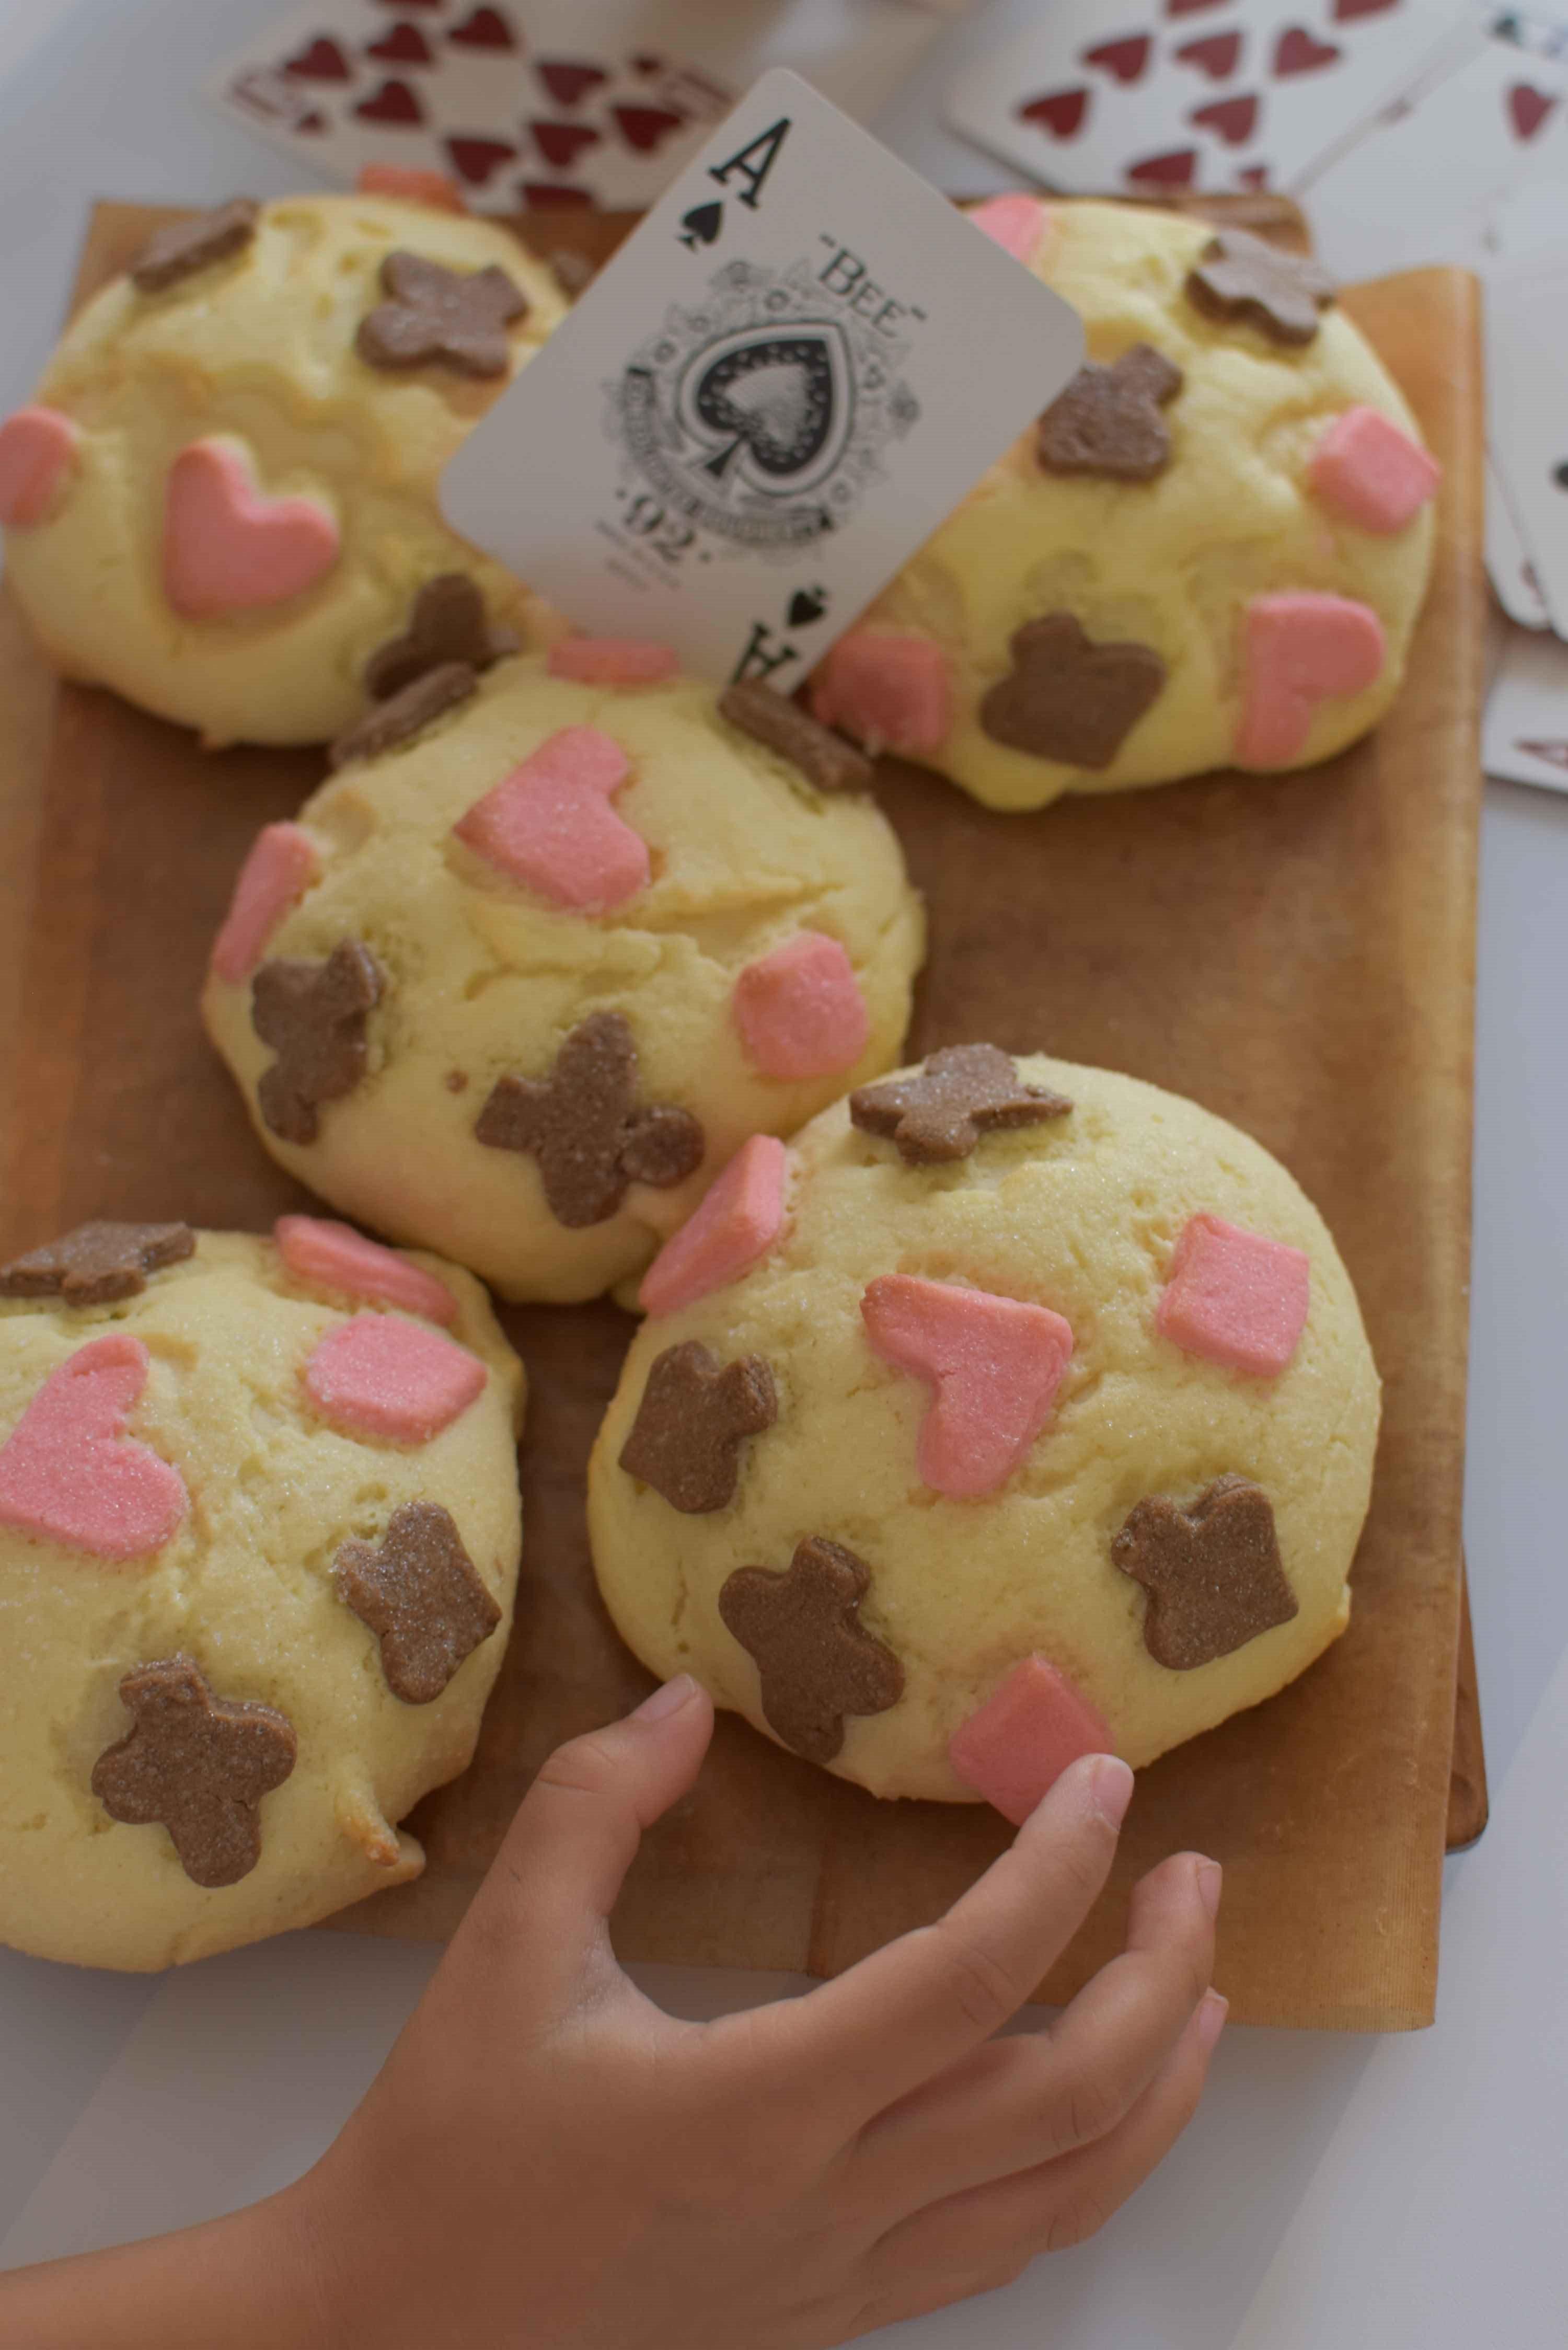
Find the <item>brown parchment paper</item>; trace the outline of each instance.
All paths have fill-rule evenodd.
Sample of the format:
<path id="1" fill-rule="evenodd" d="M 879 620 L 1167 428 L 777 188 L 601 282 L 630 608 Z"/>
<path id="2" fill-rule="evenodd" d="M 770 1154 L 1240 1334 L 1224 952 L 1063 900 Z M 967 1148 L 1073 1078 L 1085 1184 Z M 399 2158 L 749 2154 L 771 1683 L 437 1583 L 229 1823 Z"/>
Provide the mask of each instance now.
<path id="1" fill-rule="evenodd" d="M 1479 562 L 1480 422 L 1475 286 L 1461 273 L 1428 271 L 1350 290 L 1344 300 L 1402 382 L 1446 468 L 1436 574 L 1404 696 L 1376 735 L 1323 769 L 1270 781 L 1227 776 L 1017 816 L 992 815 L 916 768 L 887 764 L 878 786 L 934 918 L 911 1052 L 976 1035 L 1129 1070 L 1193 1097 L 1247 1128 L 1288 1163 L 1326 1214 L 1356 1282 L 1386 1388 L 1386 1424 L 1349 1635 L 1293 1688 L 1142 1773 L 1111 1889 L 1042 1994 L 1064 1997 L 1118 1945 L 1132 1879 L 1178 1845 L 1214 1853 L 1228 1872 L 1217 1978 L 1241 2021 L 1396 2030 L 1430 2021 L 1455 1729 L 1468 1257 L 1473 909 L 1483 592 Z M 320 754 L 234 750 L 217 758 L 104 692 L 62 686 L 55 701 L 11 617 L 0 614 L 0 681 L 11 685 L 0 784 L 0 1016 L 23 994 L 21 1025 L 4 1021 L 14 1129 L 0 1232 L 5 1254 L 94 1212 L 254 1227 L 309 1200 L 263 1156 L 196 1023 L 198 981 L 237 865 L 258 826 L 293 811 L 324 770 Z M 617 1946 L 630 1958 L 830 1971 L 942 1908 L 1002 1846 L 1007 1829 L 985 1808 L 877 1804 L 723 1719 L 697 1792 L 648 1838 L 617 1919 Z M 649 1687 L 597 1601 L 582 1517 L 582 1468 L 632 1325 L 603 1305 L 506 1313 L 533 1388 L 522 1465 L 527 1542 L 518 1624 L 471 1771 L 411 1816 L 430 1856 L 424 1879 L 342 1913 L 350 1930 L 438 1938 L 453 1929 L 534 1768 L 556 1741 L 618 1712 Z M 91 290 L 166 213 L 108 204 L 96 213 L 78 291 Z M 1472 1680 L 1461 1701 L 1463 1769 L 1454 1781 L 1454 1841 L 1480 1831 L 1486 1797 Z M 603 254 L 626 225 L 572 215 L 545 222 L 531 241 Z"/>

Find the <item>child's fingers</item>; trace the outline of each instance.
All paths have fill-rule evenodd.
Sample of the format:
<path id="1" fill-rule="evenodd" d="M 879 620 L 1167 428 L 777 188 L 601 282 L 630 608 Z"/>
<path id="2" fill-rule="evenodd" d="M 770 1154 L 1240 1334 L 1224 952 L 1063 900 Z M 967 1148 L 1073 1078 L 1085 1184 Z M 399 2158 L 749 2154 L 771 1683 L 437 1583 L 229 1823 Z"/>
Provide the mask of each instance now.
<path id="1" fill-rule="evenodd" d="M 572 2005 L 589 1960 L 609 1958 L 607 1919 L 643 1834 L 694 1783 L 711 1737 L 713 1708 L 697 1682 L 684 1675 L 666 1684 L 630 1716 L 564 1744 L 547 1758 L 522 1804 L 464 1924 L 463 1934 L 499 1948 L 507 1963 L 525 1970 L 546 2011 Z"/>
<path id="2" fill-rule="evenodd" d="M 874 2121 L 863 2135 L 854 2163 L 869 2193 L 884 2209 L 907 2210 L 1018 2173 L 1109 2136 L 1168 2060 L 1211 1981 L 1214 1914 L 1204 1887 L 1220 1890 L 1213 1863 L 1185 1854 L 1163 1863 L 1134 1888 L 1127 1950 L 1098 1972 L 1048 2030 L 989 2045 Z"/>
<path id="3" fill-rule="evenodd" d="M 852 2131 L 983 2042 L 1023 2005 L 1104 1887 L 1133 1778 L 1125 1763 L 1105 1755 L 1084 1758 L 1063 1773 L 1003 1855 L 941 1919 L 877 1951 L 834 1981 L 767 2012 L 765 2033 L 753 2034 L 795 2079 L 813 2078 Z"/>
<path id="4" fill-rule="evenodd" d="M 983 2275 L 1038 2253 L 1065 2249 L 1094 2234 L 1124 2203 L 1162 2159 L 1190 2120 L 1201 2095 L 1210 2054 L 1224 2021 L 1226 2002 L 1210 1991 L 1193 2013 L 1164 2066 L 1115 2129 L 1094 2144 L 1032 2170 L 948 2199 L 904 2220 L 882 2238 L 872 2256 L 872 2267 L 889 2281 L 955 2271 Z"/>

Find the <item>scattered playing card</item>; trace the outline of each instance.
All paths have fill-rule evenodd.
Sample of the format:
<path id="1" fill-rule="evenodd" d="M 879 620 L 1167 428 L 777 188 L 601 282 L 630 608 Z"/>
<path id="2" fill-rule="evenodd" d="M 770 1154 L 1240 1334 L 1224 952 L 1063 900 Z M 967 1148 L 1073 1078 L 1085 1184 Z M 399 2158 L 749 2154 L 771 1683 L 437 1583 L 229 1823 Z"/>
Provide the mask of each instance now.
<path id="1" fill-rule="evenodd" d="M 1485 560 L 1493 588 L 1506 614 L 1520 626 L 1535 630 L 1550 628 L 1551 620 L 1525 541 L 1496 470 L 1489 459 L 1486 468 L 1485 493 Z"/>
<path id="2" fill-rule="evenodd" d="M 976 58 L 954 84 L 947 109 L 952 126 L 1045 184 L 1073 192 L 1288 188 L 1360 118 L 1370 117 L 1420 70 L 1426 56 L 1466 15 L 1467 0 L 1135 0 L 1114 12 L 1101 0 L 1057 0 L 1023 38 Z"/>
<path id="3" fill-rule="evenodd" d="M 1511 634 L 1487 703 L 1482 733 L 1482 764 L 1487 774 L 1568 793 L 1568 647 L 1551 635 Z"/>
<path id="4" fill-rule="evenodd" d="M 448 518 L 594 634 L 653 639 L 675 646 L 688 668 L 717 681 L 745 674 L 787 689 L 817 658 L 1081 364 L 1084 333 L 1076 314 L 940 196 L 792 73 L 778 68 L 764 76 L 580 298 L 573 315 L 482 421 L 444 473 L 441 494 Z"/>
<path id="5" fill-rule="evenodd" d="M 1489 281 L 1487 349 L 1489 444 L 1491 462 L 1525 542 L 1553 627 L 1560 636 L 1568 636 L 1568 256 L 1559 255 L 1553 264 L 1530 258 L 1514 268 L 1499 265 Z"/>

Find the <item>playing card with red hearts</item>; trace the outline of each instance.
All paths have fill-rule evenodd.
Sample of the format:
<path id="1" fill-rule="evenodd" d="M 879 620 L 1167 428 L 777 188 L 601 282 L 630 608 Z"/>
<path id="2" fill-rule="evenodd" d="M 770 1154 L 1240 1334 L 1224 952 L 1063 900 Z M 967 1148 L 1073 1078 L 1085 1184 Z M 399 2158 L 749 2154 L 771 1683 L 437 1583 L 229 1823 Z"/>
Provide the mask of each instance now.
<path id="1" fill-rule="evenodd" d="M 1057 0 L 1023 38 L 971 61 L 950 91 L 946 112 L 954 128 L 1046 185 L 1075 192 L 1293 189 L 1314 161 L 1384 107 L 1448 39 L 1481 40 L 1468 0 Z"/>

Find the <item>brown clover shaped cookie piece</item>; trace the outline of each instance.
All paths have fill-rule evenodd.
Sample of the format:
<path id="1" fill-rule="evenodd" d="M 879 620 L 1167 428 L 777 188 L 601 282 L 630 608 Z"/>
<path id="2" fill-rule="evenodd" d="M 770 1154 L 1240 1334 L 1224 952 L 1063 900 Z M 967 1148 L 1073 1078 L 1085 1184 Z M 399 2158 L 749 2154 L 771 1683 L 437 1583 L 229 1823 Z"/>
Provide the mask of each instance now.
<path id="1" fill-rule="evenodd" d="M 701 1123 L 690 1112 L 671 1105 L 637 1106 L 638 1057 L 629 1024 L 619 1013 L 598 1012 L 587 1016 L 566 1038 L 547 1079 L 500 1078 L 486 1099 L 474 1129 L 478 1140 L 488 1147 L 530 1152 L 537 1159 L 547 1202 L 557 1222 L 573 1230 L 602 1222 L 616 1213 L 633 1181 L 665 1189 L 681 1181 L 700 1166 L 706 1141 Z"/>
<path id="2" fill-rule="evenodd" d="M 384 993 L 384 975 L 374 955 L 359 941 L 345 938 L 324 962 L 276 959 L 263 963 L 255 972 L 252 991 L 252 1023 L 257 1035 L 277 1056 L 259 1079 L 258 1101 L 264 1121 L 281 1139 L 303 1145 L 316 1141 L 319 1128 L 319 1105 L 350 1094 L 364 1074 L 368 1059 L 367 1017 Z"/>
<path id="3" fill-rule="evenodd" d="M 917 1076 L 883 1081 L 857 1089 L 850 1097 L 850 1118 L 857 1129 L 892 1139 L 908 1164 L 926 1164 L 965 1158 L 974 1150 L 983 1132 L 1023 1126 L 1066 1114 L 1074 1104 L 1051 1089 L 1022 1083 L 1012 1057 L 988 1043 L 942 1048 L 927 1058 Z"/>
<path id="4" fill-rule="evenodd" d="M 477 691 L 477 672 L 466 662 L 447 661 L 419 675 L 388 699 L 379 702 L 329 746 L 328 762 L 333 769 L 372 758 L 407 743 L 441 716 L 467 701 Z"/>
<path id="5" fill-rule="evenodd" d="M 845 1714 L 871 1715 L 889 1709 L 903 1694 L 904 1673 L 897 1656 L 861 1626 L 858 1611 L 872 1582 L 868 1565 L 849 1549 L 819 1535 L 797 1543 L 789 1569 L 782 1573 L 749 1566 L 732 1572 L 721 1589 L 718 1610 L 727 1628 L 756 1662 L 761 1680 L 763 1711 L 769 1724 L 787 1746 L 819 1764 L 833 1761 L 843 1746 Z"/>
<path id="6" fill-rule="evenodd" d="M 254 237 L 260 206 L 252 198 L 234 198 L 191 220 L 174 223 L 156 232 L 144 244 L 129 269 L 131 281 L 140 292 L 150 293 L 162 290 L 243 250 Z"/>
<path id="7" fill-rule="evenodd" d="M 1160 410 L 1174 398 L 1185 380 L 1182 370 L 1151 346 L 1139 341 L 1109 366 L 1085 365 L 1042 416 L 1037 430 L 1037 459 L 1044 470 L 1064 475 L 1088 474 L 1141 483 L 1156 477 L 1170 461 L 1170 436 Z"/>
<path id="8" fill-rule="evenodd" d="M 1115 1565 L 1144 1586 L 1149 1596 L 1143 1625 L 1146 1646 L 1156 1661 L 1173 1670 L 1188 1670 L 1226 1655 L 1299 1613 L 1281 1561 L 1272 1505 L 1261 1487 L 1234 1473 L 1216 1480 L 1185 1510 L 1167 1495 L 1147 1496 L 1135 1506 L 1111 1544 Z"/>
<path id="9" fill-rule="evenodd" d="M 1055 612 L 1023 624 L 1011 638 L 1012 671 L 986 691 L 980 708 L 981 727 L 994 740 L 1033 756 L 1076 767 L 1102 770 L 1112 762 L 1128 733 L 1163 690 L 1168 673 L 1164 659 L 1151 647 L 1127 640 L 1094 642 L 1073 614 Z"/>
<path id="10" fill-rule="evenodd" d="M 503 1612 L 479 1575 L 447 1509 L 434 1503 L 414 1502 L 394 1511 L 379 1547 L 355 1539 L 340 1546 L 333 1565 L 334 1579 L 344 1601 L 379 1638 L 383 1674 L 392 1694 L 407 1704 L 427 1704 L 441 1695 L 466 1658 L 495 1631 Z"/>
<path id="11" fill-rule="evenodd" d="M 779 1412 L 772 1368 L 764 1358 L 752 1355 L 722 1365 L 703 1343 L 691 1339 L 664 1350 L 651 1365 L 636 1419 L 618 1458 L 622 1470 L 657 1490 L 674 1508 L 688 1513 L 707 1513 L 726 1508 L 734 1497 L 742 1440 L 774 1425 Z"/>
<path id="12" fill-rule="evenodd" d="M 67 1305 L 86 1307 L 138 1295 L 145 1287 L 147 1274 L 191 1257 L 195 1248 L 195 1233 L 184 1223 L 149 1224 L 96 1220 L 82 1224 L 58 1239 L 25 1253 L 0 1269 L 0 1295 L 15 1297 L 59 1296 Z"/>
<path id="13" fill-rule="evenodd" d="M 1334 300 L 1334 281 L 1318 264 L 1305 257 L 1287 254 L 1244 230 L 1226 229 L 1211 237 L 1186 280 L 1185 290 L 1193 306 L 1210 318 L 1225 321 L 1241 319 L 1251 324 L 1278 344 L 1297 348 L 1311 343 L 1319 330 L 1319 311 Z"/>
<path id="14" fill-rule="evenodd" d="M 480 588 L 466 574 L 450 571 L 425 581 L 416 594 L 405 632 L 384 643 L 372 653 L 364 671 L 365 688 L 375 702 L 385 702 L 432 671 L 449 664 L 462 664 L 477 674 L 519 649 L 519 639 L 512 631 L 490 626 Z"/>
<path id="15" fill-rule="evenodd" d="M 113 1819 L 124 1824 L 165 1825 L 186 1875 L 197 1885 L 212 1889 L 237 1882 L 255 1866 L 261 1853 L 260 1800 L 287 1779 L 295 1765 L 298 1742 L 287 1718 L 265 1704 L 226 1701 L 215 1696 L 198 1663 L 181 1653 L 171 1659 L 144 1663 L 121 1678 L 119 1694 L 134 1719 L 131 1731 L 99 1755 L 91 1775 L 91 1791 Z"/>
<path id="16" fill-rule="evenodd" d="M 475 273 L 458 273 L 404 249 L 387 255 L 379 273 L 380 287 L 388 298 L 370 311 L 358 326 L 355 345 L 361 358 L 374 368 L 394 370 L 432 362 L 480 379 L 505 375 L 511 357 L 506 328 L 524 317 L 530 305 L 506 272 L 493 264 Z"/>
<path id="17" fill-rule="evenodd" d="M 861 752 L 791 700 L 759 681 L 742 681 L 727 687 L 719 696 L 718 708 L 722 718 L 794 764 L 812 785 L 825 792 L 867 788 L 874 778 L 873 764 Z"/>

